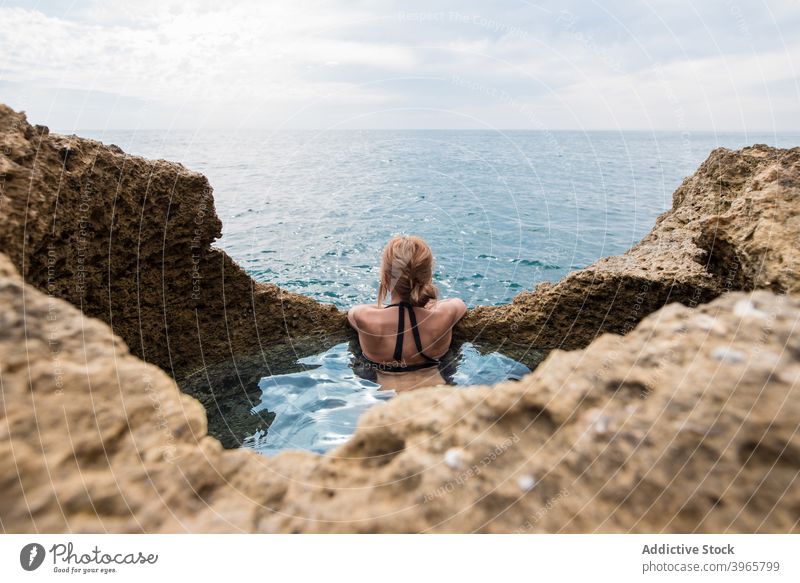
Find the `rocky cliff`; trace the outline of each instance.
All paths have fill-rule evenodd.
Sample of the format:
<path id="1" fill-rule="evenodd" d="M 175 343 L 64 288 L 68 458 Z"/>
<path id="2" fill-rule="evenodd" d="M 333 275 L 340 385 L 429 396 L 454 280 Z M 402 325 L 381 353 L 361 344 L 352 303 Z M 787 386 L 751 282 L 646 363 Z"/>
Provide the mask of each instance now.
<path id="1" fill-rule="evenodd" d="M 571 273 L 555 284 L 541 283 L 532 291 L 521 292 L 509 305 L 476 308 L 462 321 L 461 338 L 478 337 L 492 344 L 508 343 L 541 349 L 584 347 L 601 332 L 625 333 L 647 314 L 670 302 L 694 306 L 729 291 L 765 288 L 780 293 L 800 291 L 797 271 L 800 266 L 798 189 L 800 185 L 800 148 L 784 150 L 758 145 L 737 151 L 716 149 L 693 175 L 685 179 L 673 196 L 672 208 L 660 216 L 651 232 L 640 242 L 623 255 L 604 258 L 589 267 Z"/>
<path id="2" fill-rule="evenodd" d="M 299 339 L 342 329 L 344 319 L 333 306 L 324 306 L 307 298 L 281 290 L 275 285 L 254 283 L 224 252 L 211 246 L 221 234 L 221 223 L 216 214 L 211 188 L 205 177 L 176 163 L 129 156 L 116 147 L 83 138 L 50 134 L 46 127 L 29 125 L 24 116 L 0 105 L 0 144 L 3 150 L 0 172 L 4 177 L 2 212 L 0 216 L 0 246 L 16 265 L 27 282 L 81 308 L 85 314 L 103 319 L 127 342 L 135 355 L 162 368 L 178 379 L 209 364 L 258 351 L 260 342 L 267 344 L 290 335 Z"/>
<path id="3" fill-rule="evenodd" d="M 207 436 L 204 410 L 161 370 L 134 357 L 107 325 L 23 283 L 7 260 L 0 258 L 0 363 L 3 397 L 0 421 L 0 514 L 4 531 L 113 532 L 322 531 L 605 532 L 790 532 L 800 525 L 800 334 L 800 299 L 765 291 L 730 294 L 693 310 L 675 302 L 648 317 L 626 336 L 604 334 L 583 351 L 553 351 L 541 366 L 521 381 L 490 387 L 426 389 L 402 395 L 365 413 L 353 438 L 329 457 L 287 452 L 269 460 L 249 450 L 224 450 L 216 439 Z"/>
<path id="4" fill-rule="evenodd" d="M 0 175 L 4 176 L 0 212 L 0 247 L 18 268 L 26 282 L 80 307 L 85 314 L 103 319 L 128 344 L 133 354 L 164 369 L 207 408 L 212 433 L 227 447 L 237 446 L 244 436 L 268 425 L 271 417 L 249 413 L 260 393 L 257 380 L 303 355 L 348 337 L 344 315 L 334 308 L 252 279 L 222 251 L 211 246 L 222 230 L 214 208 L 212 190 L 205 177 L 173 162 L 145 160 L 92 140 L 50 134 L 46 127 L 29 125 L 24 115 L 0 105 Z M 659 218 L 653 230 L 626 254 L 603 259 L 562 279 L 519 294 L 510 305 L 472 309 L 456 330 L 456 342 L 468 340 L 535 364 L 552 348 L 582 348 L 603 332 L 625 333 L 646 315 L 675 300 L 692 307 L 731 290 L 765 288 L 779 292 L 796 291 L 797 245 L 788 242 L 799 229 L 795 202 L 800 154 L 798 149 L 780 151 L 762 145 L 735 152 L 718 148 L 675 193 L 673 207 Z"/>
<path id="5" fill-rule="evenodd" d="M 254 282 L 224 251 L 212 247 L 212 242 L 221 235 L 221 223 L 215 212 L 212 191 L 205 177 L 176 163 L 125 155 L 119 148 L 83 138 L 50 134 L 46 127 L 29 125 L 24 116 L 0 104 L 0 175 L 3 181 L 0 202 L 0 249 L 9 256 L 27 282 L 80 308 L 85 314 L 105 320 L 138 357 L 167 371 L 207 407 L 216 435 L 229 446 L 270 421 L 248 414 L 260 391 L 250 377 L 269 369 L 272 345 L 284 345 L 301 354 L 306 346 L 329 342 L 328 335 L 346 336 L 344 315 L 334 308 L 283 290 L 274 285 Z M 224 367 L 228 373 L 212 379 L 203 372 L 213 366 Z"/>
<path id="6" fill-rule="evenodd" d="M 346 335 L 344 314 L 271 285 L 255 283 L 213 243 L 221 229 L 207 180 L 175 163 L 143 160 L 91 140 L 53 135 L 0 105 L 0 251 L 0 376 L 3 398 L 0 425 L 0 524 L 9 531 L 610 531 L 795 531 L 800 519 L 798 418 L 798 243 L 800 239 L 800 149 L 778 150 L 764 146 L 715 152 L 675 193 L 672 209 L 660 217 L 651 233 L 631 250 L 519 295 L 511 305 L 473 309 L 458 328 L 459 337 L 512 350 L 552 349 L 545 362 L 522 382 L 466 389 L 426 389 L 399 397 L 366 413 L 355 436 L 330 457 L 291 452 L 269 460 L 247 450 L 225 451 L 209 431 L 229 446 L 270 419 L 248 414 L 257 379 L 282 352 L 301 353 Z"/>

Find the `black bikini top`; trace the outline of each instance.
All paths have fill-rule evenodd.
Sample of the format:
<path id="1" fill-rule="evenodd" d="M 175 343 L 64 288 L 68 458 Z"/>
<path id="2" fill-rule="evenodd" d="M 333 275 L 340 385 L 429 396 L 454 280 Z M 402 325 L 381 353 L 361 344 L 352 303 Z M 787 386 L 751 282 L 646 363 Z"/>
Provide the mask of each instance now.
<path id="1" fill-rule="evenodd" d="M 397 336 L 393 358 L 394 363 L 378 363 L 370 360 L 364 355 L 365 360 L 378 369 L 385 372 L 404 372 L 418 370 L 429 367 L 440 365 L 440 360 L 432 358 L 424 353 L 415 314 L 413 307 L 410 303 L 401 301 L 401 302 L 385 306 L 385 308 L 395 307 L 399 307 L 399 314 Z M 425 358 L 427 362 L 408 364 L 404 363 L 402 356 L 405 327 L 405 323 L 404 310 L 408 310 L 412 333 L 418 354 Z"/>

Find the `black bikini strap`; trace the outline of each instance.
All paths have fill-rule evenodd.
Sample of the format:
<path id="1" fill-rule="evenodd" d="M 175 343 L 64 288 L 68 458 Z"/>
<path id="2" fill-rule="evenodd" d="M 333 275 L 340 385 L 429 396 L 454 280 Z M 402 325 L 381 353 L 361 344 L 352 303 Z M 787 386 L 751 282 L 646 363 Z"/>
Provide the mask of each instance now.
<path id="1" fill-rule="evenodd" d="M 421 340 L 413 307 L 408 308 L 409 313 L 411 328 L 414 340 L 418 353 L 422 352 Z"/>
<path id="2" fill-rule="evenodd" d="M 438 360 L 430 357 L 423 352 L 422 344 L 416 318 L 413 307 L 409 305 L 408 308 L 412 332 L 417 350 L 418 354 L 422 356 L 431 362 L 438 362 Z"/>
<path id="3" fill-rule="evenodd" d="M 393 358 L 397 363 L 402 362 L 402 357 L 404 334 L 404 307 L 403 303 L 398 304 L 399 319 L 398 324 L 396 344 Z"/>

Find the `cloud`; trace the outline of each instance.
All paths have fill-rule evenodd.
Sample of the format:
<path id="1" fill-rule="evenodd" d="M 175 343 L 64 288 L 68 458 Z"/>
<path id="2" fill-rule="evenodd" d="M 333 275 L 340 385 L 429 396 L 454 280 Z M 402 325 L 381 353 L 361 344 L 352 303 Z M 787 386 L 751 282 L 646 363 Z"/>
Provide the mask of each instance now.
<path id="1" fill-rule="evenodd" d="M 789 1 L 758 5 L 728 2 L 659 1 L 635 5 L 625 2 L 590 4 L 569 0 L 542 4 L 507 0 L 489 3 L 472 0 L 435 4 L 413 0 L 404 3 L 302 0 L 285 3 L 242 2 L 229 5 L 152 0 L 133 3 L 116 0 L 75 3 L 44 2 L 34 10 L 12 2 L 0 7 L 0 88 L 11 105 L 28 111 L 33 120 L 60 128 L 100 127 L 227 126 L 243 123 L 266 127 L 390 126 L 417 127 L 462 127 L 471 117 L 478 126 L 574 128 L 743 129 L 800 129 L 798 67 L 800 41 L 791 33 L 800 23 L 800 16 Z"/>

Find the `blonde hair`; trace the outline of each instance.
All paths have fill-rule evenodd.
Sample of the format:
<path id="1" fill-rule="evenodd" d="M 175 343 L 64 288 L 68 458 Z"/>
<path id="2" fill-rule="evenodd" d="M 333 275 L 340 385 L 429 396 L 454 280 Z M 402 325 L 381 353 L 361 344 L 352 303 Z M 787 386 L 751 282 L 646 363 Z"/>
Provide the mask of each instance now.
<path id="1" fill-rule="evenodd" d="M 432 281 L 433 267 L 433 257 L 431 249 L 424 240 L 416 236 L 400 235 L 392 238 L 388 243 L 383 251 L 381 264 L 381 275 L 377 303 L 381 306 L 385 298 L 393 293 L 397 295 L 401 300 L 409 302 L 413 306 L 425 306 L 430 300 L 438 298 L 438 291 Z"/>

